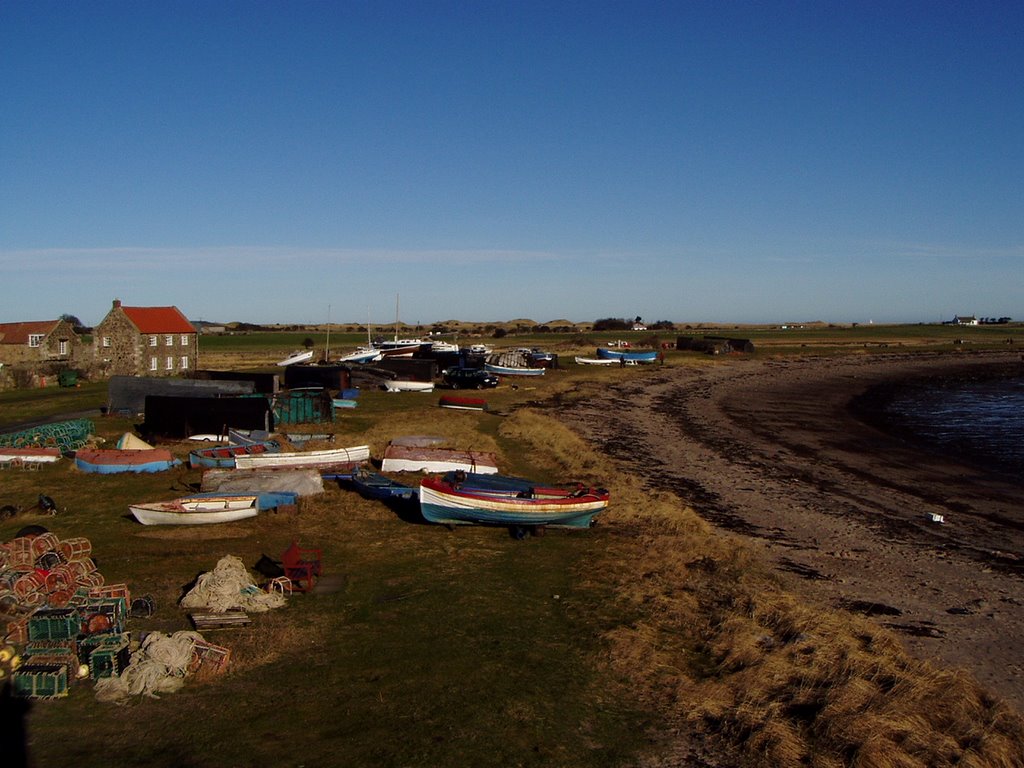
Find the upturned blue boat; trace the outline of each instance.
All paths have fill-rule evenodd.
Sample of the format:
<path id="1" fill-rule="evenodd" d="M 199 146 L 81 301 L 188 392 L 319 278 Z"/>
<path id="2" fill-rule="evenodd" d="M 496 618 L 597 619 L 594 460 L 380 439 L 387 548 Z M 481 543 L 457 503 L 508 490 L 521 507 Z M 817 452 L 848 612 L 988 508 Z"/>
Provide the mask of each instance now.
<path id="1" fill-rule="evenodd" d="M 652 363 L 657 361 L 659 352 L 655 350 L 643 351 L 625 351 L 598 347 L 596 351 L 598 359 L 634 361 L 641 363 Z"/>

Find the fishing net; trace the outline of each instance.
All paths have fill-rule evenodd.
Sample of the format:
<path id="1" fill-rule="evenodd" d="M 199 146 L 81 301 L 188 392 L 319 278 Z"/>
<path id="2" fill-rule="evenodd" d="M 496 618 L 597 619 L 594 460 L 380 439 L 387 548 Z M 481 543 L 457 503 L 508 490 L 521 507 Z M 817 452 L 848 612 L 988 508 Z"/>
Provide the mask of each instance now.
<path id="1" fill-rule="evenodd" d="M 124 703 L 132 696 L 144 695 L 151 698 L 159 698 L 159 694 L 174 693 L 182 687 L 193 658 L 193 652 L 197 641 L 204 641 L 199 633 L 191 631 L 179 631 L 169 636 L 156 632 L 148 634 L 139 649 L 132 655 L 130 663 L 119 676 L 104 678 L 96 681 L 95 688 L 97 700 Z"/>
<path id="2" fill-rule="evenodd" d="M 248 612 L 263 612 L 283 606 L 288 602 L 283 594 L 276 592 L 265 592 L 253 583 L 253 579 L 243 563 L 238 557 L 227 555 L 218 562 L 213 571 L 202 574 L 197 580 L 196 585 L 181 599 L 180 606 L 187 609 L 206 609 L 215 613 L 223 613 L 236 608 Z"/>

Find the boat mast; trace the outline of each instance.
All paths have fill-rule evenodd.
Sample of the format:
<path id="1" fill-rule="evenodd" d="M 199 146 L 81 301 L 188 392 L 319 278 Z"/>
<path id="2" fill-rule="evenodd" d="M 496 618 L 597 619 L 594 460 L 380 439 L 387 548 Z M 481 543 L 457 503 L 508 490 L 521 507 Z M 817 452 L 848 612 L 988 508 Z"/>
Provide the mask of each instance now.
<path id="1" fill-rule="evenodd" d="M 325 358 L 328 363 L 330 362 L 329 357 L 330 326 L 331 324 L 331 306 L 329 303 L 328 308 L 328 313 L 327 332 L 325 348 Z"/>

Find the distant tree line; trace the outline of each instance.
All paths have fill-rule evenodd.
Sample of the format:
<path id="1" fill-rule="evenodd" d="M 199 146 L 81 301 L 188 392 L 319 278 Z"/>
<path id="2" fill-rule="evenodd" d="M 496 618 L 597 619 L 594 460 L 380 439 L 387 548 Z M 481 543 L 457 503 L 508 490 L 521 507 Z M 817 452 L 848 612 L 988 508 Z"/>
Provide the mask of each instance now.
<path id="1" fill-rule="evenodd" d="M 1011 322 L 1011 317 L 990 318 L 992 317 L 983 317 L 979 319 L 979 324 L 985 325 L 998 324 L 1007 324 Z"/>
<path id="2" fill-rule="evenodd" d="M 596 320 L 593 325 L 593 331 L 620 331 L 631 330 L 636 325 L 642 324 L 642 318 L 638 315 L 635 319 L 631 320 L 623 318 L 604 318 Z M 647 330 L 675 330 L 675 325 L 670 321 L 664 320 L 660 320 L 654 323 L 646 325 Z"/>

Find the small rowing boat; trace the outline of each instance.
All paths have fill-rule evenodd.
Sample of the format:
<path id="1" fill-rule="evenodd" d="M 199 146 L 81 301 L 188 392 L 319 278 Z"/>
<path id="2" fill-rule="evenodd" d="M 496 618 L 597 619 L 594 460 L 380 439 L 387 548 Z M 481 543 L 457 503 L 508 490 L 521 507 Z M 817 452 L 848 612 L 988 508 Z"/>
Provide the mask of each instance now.
<path id="1" fill-rule="evenodd" d="M 238 444 L 208 447 L 194 450 L 190 452 L 188 458 L 190 467 L 223 468 L 234 468 L 236 464 L 236 458 L 241 455 L 256 455 L 279 452 L 281 448 L 280 443 L 272 440 L 259 443 L 247 444 Z"/>
<path id="2" fill-rule="evenodd" d="M 386 448 L 381 467 L 384 472 L 446 472 L 456 470 L 486 474 L 494 474 L 498 472 L 495 453 L 481 451 L 472 451 L 435 447 L 421 447 L 392 444 Z"/>
<path id="3" fill-rule="evenodd" d="M 257 516 L 259 509 L 257 495 L 230 495 L 222 496 L 187 497 L 168 501 L 144 503 L 130 505 L 129 509 L 137 521 L 144 525 L 192 525 L 231 522 Z"/>
<path id="4" fill-rule="evenodd" d="M 311 451 L 266 453 L 255 455 L 240 455 L 235 458 L 236 468 L 243 469 L 289 467 L 287 468 L 325 467 L 349 464 L 357 464 L 370 459 L 368 444 L 347 448 L 341 448 Z"/>

